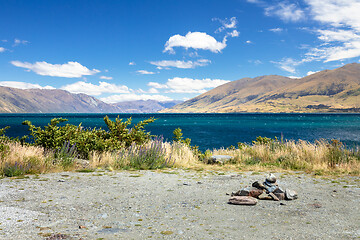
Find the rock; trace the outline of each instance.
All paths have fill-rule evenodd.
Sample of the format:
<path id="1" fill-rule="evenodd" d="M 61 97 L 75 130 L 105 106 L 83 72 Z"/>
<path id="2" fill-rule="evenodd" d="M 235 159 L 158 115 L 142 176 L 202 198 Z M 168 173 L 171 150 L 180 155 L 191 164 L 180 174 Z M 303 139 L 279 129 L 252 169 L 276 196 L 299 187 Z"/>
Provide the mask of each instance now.
<path id="1" fill-rule="evenodd" d="M 269 197 L 270 196 L 274 199 L 272 200 L 279 201 L 279 198 L 273 193 L 269 193 Z"/>
<path id="2" fill-rule="evenodd" d="M 266 182 L 264 182 L 264 185 L 266 189 L 268 192 L 272 192 L 276 189 L 279 188 L 275 185 L 271 184 L 266 184 Z"/>
<path id="3" fill-rule="evenodd" d="M 286 188 L 285 193 L 286 200 L 293 200 L 298 198 L 298 196 L 296 192 L 293 190 L 287 189 Z"/>
<path id="4" fill-rule="evenodd" d="M 265 190 L 261 189 L 260 189 L 255 188 L 251 189 L 249 193 L 251 197 L 258 198 L 258 196 L 262 194 L 264 191 Z"/>
<path id="5" fill-rule="evenodd" d="M 256 181 L 252 184 L 252 188 L 253 187 L 260 189 L 265 189 L 267 188 L 263 185 L 265 184 L 260 183 L 257 181 Z"/>
<path id="6" fill-rule="evenodd" d="M 285 193 L 275 193 L 273 192 L 274 195 L 280 200 L 285 200 Z"/>
<path id="7" fill-rule="evenodd" d="M 271 174 L 270 173 L 266 179 L 267 182 L 271 183 L 275 183 L 276 182 L 276 178 L 275 175 Z"/>
<path id="8" fill-rule="evenodd" d="M 261 194 L 262 194 L 264 190 L 253 187 L 248 187 L 243 189 L 242 189 L 234 193 L 232 193 L 232 196 L 250 196 L 256 198 Z"/>
<path id="9" fill-rule="evenodd" d="M 258 201 L 257 199 L 249 196 L 234 196 L 230 198 L 228 203 L 230 204 L 239 205 L 256 205 Z"/>
<path id="10" fill-rule="evenodd" d="M 282 188 L 278 187 L 272 192 L 275 193 L 285 193 L 285 192 Z"/>
<path id="11" fill-rule="evenodd" d="M 228 162 L 233 159 L 233 157 L 228 155 L 214 155 L 210 157 L 210 163 L 213 163 L 224 164 Z"/>
<path id="12" fill-rule="evenodd" d="M 77 159 L 76 158 L 75 163 L 78 169 L 79 168 L 86 169 L 90 168 L 90 162 L 89 160 L 81 159 Z"/>
<path id="13" fill-rule="evenodd" d="M 320 208 L 323 206 L 319 203 L 314 203 L 312 204 L 309 205 L 315 208 Z"/>
<path id="14" fill-rule="evenodd" d="M 276 182 L 276 180 L 275 176 L 271 174 L 269 175 L 271 176 L 267 177 L 264 183 L 263 184 L 268 192 L 273 192 L 277 187 L 278 189 L 278 185 L 274 182 Z M 272 178 L 271 175 L 273 176 Z"/>
<path id="15" fill-rule="evenodd" d="M 273 200 L 273 198 L 268 194 L 264 192 L 262 194 L 258 196 L 258 199 L 263 200 Z"/>
<path id="16" fill-rule="evenodd" d="M 242 189 L 236 192 L 231 194 L 231 196 L 250 196 L 250 191 L 245 188 L 246 189 Z"/>

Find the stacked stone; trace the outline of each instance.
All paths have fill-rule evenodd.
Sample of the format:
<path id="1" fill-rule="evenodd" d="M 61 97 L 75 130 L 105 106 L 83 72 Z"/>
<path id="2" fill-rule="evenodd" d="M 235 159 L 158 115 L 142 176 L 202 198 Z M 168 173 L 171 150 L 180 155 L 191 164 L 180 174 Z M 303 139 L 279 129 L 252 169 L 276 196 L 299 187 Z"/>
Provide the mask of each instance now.
<path id="1" fill-rule="evenodd" d="M 276 182 L 276 178 L 274 174 L 269 174 L 269 176 L 265 178 L 265 182 L 261 183 L 258 181 L 254 182 L 251 187 L 247 187 L 240 190 L 236 192 L 231 194 L 231 198 L 229 200 L 229 204 L 244 205 L 254 205 L 258 203 L 257 199 L 264 200 L 272 200 L 276 201 L 285 200 L 293 200 L 297 198 L 297 193 L 294 191 L 289 189 L 285 189 L 285 191 L 281 188 L 280 188 Z"/>

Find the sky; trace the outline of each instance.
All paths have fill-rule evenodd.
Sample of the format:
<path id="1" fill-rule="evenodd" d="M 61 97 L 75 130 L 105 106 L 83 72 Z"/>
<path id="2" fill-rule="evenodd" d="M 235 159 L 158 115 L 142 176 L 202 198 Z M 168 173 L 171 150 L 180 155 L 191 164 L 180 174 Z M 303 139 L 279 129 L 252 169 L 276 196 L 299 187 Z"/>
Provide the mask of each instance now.
<path id="1" fill-rule="evenodd" d="M 0 0 L 0 85 L 24 89 L 34 88 L 61 89 L 74 93 L 85 93 L 108 103 L 136 100 L 156 100 L 161 101 L 190 99 L 220 85 L 243 78 L 274 74 L 296 78 L 300 78 L 325 69 L 332 69 L 360 60 L 360 0 L 173 0 L 42 0 Z"/>

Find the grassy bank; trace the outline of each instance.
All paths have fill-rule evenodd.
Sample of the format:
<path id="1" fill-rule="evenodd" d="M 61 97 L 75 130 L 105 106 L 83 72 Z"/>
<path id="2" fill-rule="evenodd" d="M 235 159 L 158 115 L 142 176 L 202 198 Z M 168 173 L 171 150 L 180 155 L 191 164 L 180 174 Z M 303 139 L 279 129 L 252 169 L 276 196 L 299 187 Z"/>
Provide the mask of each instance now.
<path id="1" fill-rule="evenodd" d="M 237 147 L 232 146 L 226 149 L 218 149 L 208 150 L 203 153 L 199 151 L 197 147 L 191 146 L 191 140 L 182 138 L 181 129 L 175 129 L 173 142 L 164 142 L 162 138 L 152 136 L 144 130 L 144 126 L 155 119 L 149 119 L 139 123 L 131 128 L 126 128 L 131 124 L 131 119 L 124 122 L 118 118 L 114 123 L 106 117 L 105 120 L 110 130 L 97 129 L 83 129 L 81 125 L 77 126 L 70 125 L 58 126 L 59 123 L 67 120 L 53 119 L 50 124 L 43 129 L 34 126 L 29 122 L 24 122 L 29 128 L 30 134 L 20 140 L 7 138 L 4 134 L 5 129 L 0 131 L 2 135 L 0 142 L 0 175 L 8 177 L 67 170 L 90 171 L 97 168 L 106 168 L 111 170 L 122 169 L 146 169 L 179 168 L 199 170 L 205 169 L 256 171 L 302 171 L 319 175 L 360 175 L 360 147 L 349 148 L 336 140 L 329 141 L 321 140 L 312 143 L 305 141 L 281 141 L 264 137 L 259 137 L 251 144 L 239 143 Z M 212 164 L 209 159 L 213 155 L 232 155 L 232 160 L 222 165 Z M 32 137 L 32 143 L 24 141 L 28 137 Z"/>
<path id="2" fill-rule="evenodd" d="M 142 145 L 133 144 L 128 148 L 115 151 L 91 152 L 88 159 L 80 159 L 68 152 L 59 153 L 52 151 L 48 151 L 41 147 L 22 145 L 18 142 L 5 142 L 1 145 L 3 149 L 0 156 L 0 175 L 9 177 L 30 174 L 69 170 L 104 168 L 112 170 L 121 169 L 146 169 L 179 168 L 200 170 L 204 169 L 258 171 L 282 171 L 286 170 L 297 171 L 303 171 L 320 175 L 327 175 L 331 174 L 340 175 L 348 174 L 353 175 L 360 175 L 360 151 L 349 150 L 339 145 L 324 140 L 311 143 L 305 141 L 263 144 L 243 145 L 239 148 L 207 150 L 204 154 L 197 154 L 187 143 L 175 142 L 163 142 L 159 140 L 151 140 L 147 143 Z M 209 164 L 209 156 L 222 154 L 232 156 L 233 160 L 223 165 Z"/>

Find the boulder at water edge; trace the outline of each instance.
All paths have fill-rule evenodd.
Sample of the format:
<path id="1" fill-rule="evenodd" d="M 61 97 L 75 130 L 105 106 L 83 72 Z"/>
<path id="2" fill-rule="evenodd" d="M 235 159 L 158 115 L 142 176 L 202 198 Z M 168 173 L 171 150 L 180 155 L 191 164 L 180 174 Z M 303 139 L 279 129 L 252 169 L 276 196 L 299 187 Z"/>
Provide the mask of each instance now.
<path id="1" fill-rule="evenodd" d="M 210 157 L 210 163 L 213 163 L 224 164 L 228 162 L 233 159 L 233 157 L 228 155 L 214 155 Z"/>

